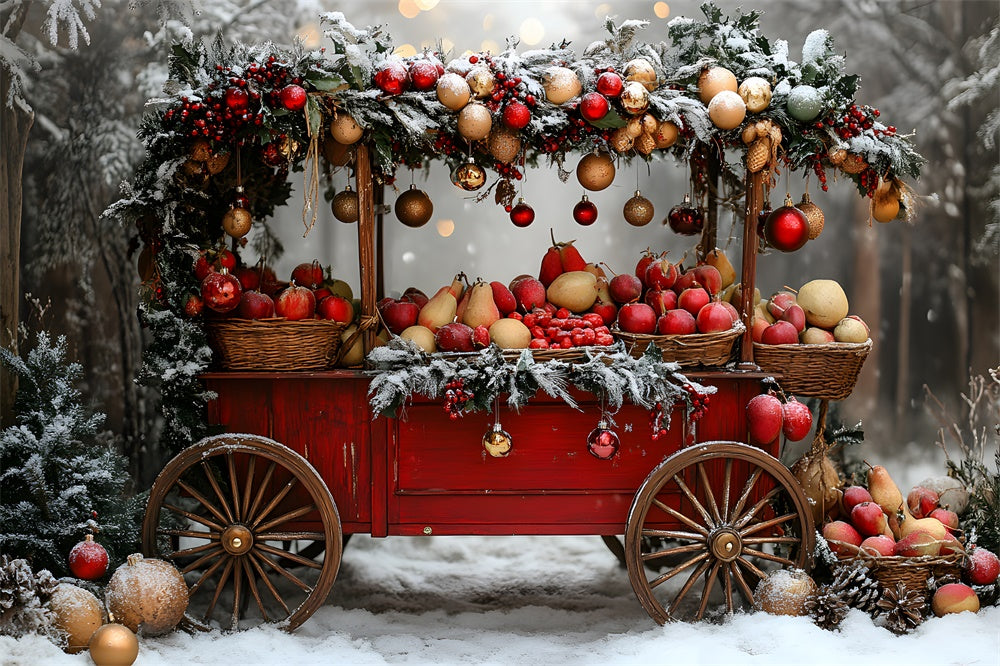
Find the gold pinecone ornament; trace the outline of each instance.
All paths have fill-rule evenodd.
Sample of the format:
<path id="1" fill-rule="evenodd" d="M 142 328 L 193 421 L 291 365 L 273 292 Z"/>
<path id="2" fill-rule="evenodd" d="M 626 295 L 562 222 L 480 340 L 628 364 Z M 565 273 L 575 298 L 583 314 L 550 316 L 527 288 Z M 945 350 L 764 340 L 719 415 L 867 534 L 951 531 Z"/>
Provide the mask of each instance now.
<path id="1" fill-rule="evenodd" d="M 879 617 L 884 617 L 883 625 L 888 629 L 897 634 L 904 634 L 922 623 L 924 619 L 923 612 L 926 605 L 926 599 L 924 595 L 916 591 L 909 590 L 903 582 L 897 582 L 895 586 L 883 588 L 883 595 L 876 605 Z"/>
<path id="2" fill-rule="evenodd" d="M 809 232 L 808 236 L 809 240 L 813 240 L 819 236 L 824 228 L 825 216 L 823 212 L 816 204 L 811 201 L 809 194 L 805 191 L 800 202 L 795 206 L 806 216 L 809 227 Z"/>
<path id="3" fill-rule="evenodd" d="M 756 173 L 764 169 L 768 163 L 771 152 L 770 139 L 767 137 L 762 137 L 754 140 L 750 145 L 747 154 L 747 169 L 752 173 Z"/>

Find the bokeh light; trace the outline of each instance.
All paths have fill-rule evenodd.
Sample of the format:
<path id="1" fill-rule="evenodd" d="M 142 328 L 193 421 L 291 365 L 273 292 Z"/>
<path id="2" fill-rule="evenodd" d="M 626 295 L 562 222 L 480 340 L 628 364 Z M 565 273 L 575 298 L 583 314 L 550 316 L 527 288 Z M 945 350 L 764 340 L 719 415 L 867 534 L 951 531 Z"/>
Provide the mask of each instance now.
<path id="1" fill-rule="evenodd" d="M 398 7 L 400 14 L 406 18 L 411 19 L 416 17 L 420 13 L 420 9 L 414 0 L 399 0 Z"/>
<path id="2" fill-rule="evenodd" d="M 491 39 L 486 39 L 481 43 L 480 48 L 481 52 L 496 54 L 500 52 L 500 48 L 498 43 Z"/>
<path id="3" fill-rule="evenodd" d="M 301 39 L 304 46 L 309 49 L 314 49 L 320 47 L 322 36 L 319 27 L 316 23 L 311 23 L 300 28 L 297 33 L 298 37 Z"/>
<path id="4" fill-rule="evenodd" d="M 599 19 L 603 19 L 612 13 L 612 6 L 608 3 L 600 3 L 595 7 L 594 12 L 595 17 Z"/>
<path id="5" fill-rule="evenodd" d="M 669 5 L 665 2 L 660 1 L 655 3 L 653 8 L 654 10 L 654 14 L 659 18 L 664 19 L 670 16 L 670 10 Z"/>
<path id="6" fill-rule="evenodd" d="M 521 24 L 519 31 L 521 41 L 528 45 L 537 45 L 543 38 L 545 34 L 545 28 L 537 18 L 531 17 L 524 20 Z"/>
<path id="7" fill-rule="evenodd" d="M 493 28 L 495 18 L 493 14 L 486 14 L 483 18 L 482 26 L 484 30 L 488 31 Z"/>
<path id="8" fill-rule="evenodd" d="M 408 43 L 397 46 L 393 53 L 401 57 L 405 58 L 413 56 L 417 53 L 416 48 L 412 45 Z"/>
<path id="9" fill-rule="evenodd" d="M 455 231 L 455 224 L 453 220 L 449 219 L 441 219 L 436 222 L 436 229 L 439 236 L 447 238 Z"/>
<path id="10" fill-rule="evenodd" d="M 438 6 L 439 0 L 416 0 L 415 3 L 417 7 L 421 10 L 425 11 L 429 11 Z"/>

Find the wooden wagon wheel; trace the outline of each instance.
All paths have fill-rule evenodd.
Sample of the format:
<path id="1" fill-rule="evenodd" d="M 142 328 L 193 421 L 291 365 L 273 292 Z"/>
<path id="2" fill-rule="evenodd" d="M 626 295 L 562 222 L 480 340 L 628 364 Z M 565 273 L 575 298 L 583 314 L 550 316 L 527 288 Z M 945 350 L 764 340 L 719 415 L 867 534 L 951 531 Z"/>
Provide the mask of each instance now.
<path id="1" fill-rule="evenodd" d="M 631 584 L 644 609 L 659 624 L 678 619 L 702 619 L 709 608 L 723 605 L 729 614 L 745 603 L 752 605 L 755 584 L 771 570 L 784 567 L 808 569 L 815 542 L 814 523 L 808 501 L 793 475 L 779 460 L 754 447 L 735 442 L 701 443 L 672 455 L 651 472 L 635 496 L 627 522 L 625 540 L 626 560 Z"/>
<path id="2" fill-rule="evenodd" d="M 202 628 L 215 624 L 234 631 L 267 622 L 280 623 L 291 632 L 323 605 L 337 575 L 342 557 L 342 532 L 339 516 L 329 489 L 305 458 L 275 441 L 260 437 L 225 435 L 207 438 L 181 452 L 164 467 L 151 489 L 143 524 L 143 554 L 175 562 L 188 581 L 190 600 L 187 620 Z M 323 551 L 298 554 L 297 544 L 321 544 Z"/>

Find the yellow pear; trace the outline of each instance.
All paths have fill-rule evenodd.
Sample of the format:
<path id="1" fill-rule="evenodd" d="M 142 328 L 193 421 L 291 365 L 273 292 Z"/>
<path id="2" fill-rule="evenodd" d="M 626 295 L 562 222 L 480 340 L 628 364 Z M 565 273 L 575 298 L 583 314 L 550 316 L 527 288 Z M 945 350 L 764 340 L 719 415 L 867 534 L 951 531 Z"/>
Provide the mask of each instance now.
<path id="1" fill-rule="evenodd" d="M 489 328 L 490 339 L 501 349 L 520 349 L 527 348 L 531 340 L 531 334 L 529 329 L 519 320 L 511 318 L 503 318 L 496 321 Z"/>
<path id="2" fill-rule="evenodd" d="M 546 292 L 548 301 L 559 307 L 565 307 L 573 312 L 584 312 L 592 306 L 597 298 L 597 277 L 592 273 L 584 271 L 570 271 L 561 274 L 550 284 Z"/>
<path id="3" fill-rule="evenodd" d="M 425 352 L 432 353 L 436 351 L 435 334 L 429 329 L 420 325 L 414 325 L 405 329 L 401 332 L 400 337 L 412 341 Z"/>
<path id="4" fill-rule="evenodd" d="M 716 248 L 707 254 L 706 259 L 706 263 L 715 267 L 719 272 L 722 278 L 722 287 L 725 288 L 735 283 L 736 277 L 736 272 L 732 264 L 722 250 Z"/>
<path id="5" fill-rule="evenodd" d="M 451 290 L 453 285 L 446 285 L 439 290 L 420 310 L 417 323 L 435 332 L 438 328 L 454 321 L 456 316 L 458 303 Z"/>
<path id="6" fill-rule="evenodd" d="M 500 319 L 500 314 L 493 297 L 493 291 L 491 285 L 480 279 L 469 289 L 469 299 L 461 318 L 461 322 L 473 328 L 481 325 L 488 328 L 495 322 Z"/>

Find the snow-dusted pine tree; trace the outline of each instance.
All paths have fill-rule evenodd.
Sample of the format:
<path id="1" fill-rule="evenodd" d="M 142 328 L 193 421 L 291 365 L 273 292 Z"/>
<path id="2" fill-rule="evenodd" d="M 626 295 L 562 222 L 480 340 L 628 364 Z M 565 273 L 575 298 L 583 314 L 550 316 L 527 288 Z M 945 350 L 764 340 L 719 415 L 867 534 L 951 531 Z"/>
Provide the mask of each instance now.
<path id="1" fill-rule="evenodd" d="M 16 423 L 0 433 L 0 552 L 29 560 L 35 570 L 45 567 L 58 575 L 68 575 L 67 557 L 69 550 L 89 532 L 97 532 L 95 539 L 107 548 L 113 564 L 136 548 L 140 515 L 144 504 L 141 497 L 126 497 L 124 493 L 129 480 L 124 460 L 100 428 L 105 416 L 87 409 L 76 386 L 83 372 L 79 364 L 67 361 L 66 340 L 62 336 L 53 343 L 45 332 L 37 333 L 34 347 L 23 359 L 0 347 L 0 361 L 19 376 L 19 387 L 15 403 Z"/>

